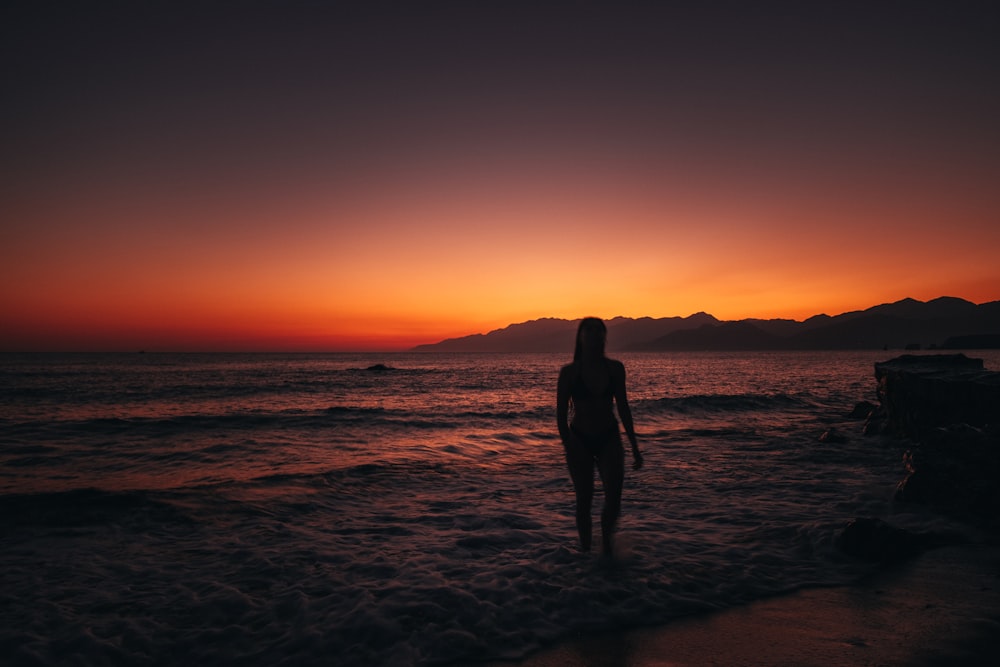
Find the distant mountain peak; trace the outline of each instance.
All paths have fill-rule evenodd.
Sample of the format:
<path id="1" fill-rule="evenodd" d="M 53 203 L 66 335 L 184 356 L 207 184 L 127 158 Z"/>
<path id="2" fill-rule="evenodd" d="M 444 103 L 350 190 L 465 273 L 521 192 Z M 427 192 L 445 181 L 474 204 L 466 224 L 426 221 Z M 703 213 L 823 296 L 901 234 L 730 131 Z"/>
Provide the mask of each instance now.
<path id="1" fill-rule="evenodd" d="M 1000 335 L 1000 300 L 979 305 L 957 297 L 943 296 L 924 302 L 908 297 L 900 300 L 834 316 L 819 313 L 801 322 L 788 319 L 748 319 L 724 322 L 701 310 L 686 317 L 634 318 L 618 316 L 607 320 L 609 352 L 632 350 L 758 350 L 785 349 L 901 349 L 915 346 L 925 348 L 944 345 L 949 340 L 992 340 L 989 336 Z M 469 352 L 556 352 L 571 353 L 579 318 L 572 320 L 544 317 L 493 330 L 415 347 L 415 351 Z"/>

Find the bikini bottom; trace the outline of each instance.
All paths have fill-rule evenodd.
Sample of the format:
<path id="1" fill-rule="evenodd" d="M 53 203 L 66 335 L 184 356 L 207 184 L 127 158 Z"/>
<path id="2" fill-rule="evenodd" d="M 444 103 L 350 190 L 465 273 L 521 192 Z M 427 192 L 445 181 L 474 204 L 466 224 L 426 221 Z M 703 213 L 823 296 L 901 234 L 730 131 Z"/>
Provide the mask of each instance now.
<path id="1" fill-rule="evenodd" d="M 571 427 L 571 431 L 582 444 L 589 456 L 597 461 L 608 455 L 625 456 L 620 432 L 616 423 L 614 428 L 601 435 L 583 433 Z"/>

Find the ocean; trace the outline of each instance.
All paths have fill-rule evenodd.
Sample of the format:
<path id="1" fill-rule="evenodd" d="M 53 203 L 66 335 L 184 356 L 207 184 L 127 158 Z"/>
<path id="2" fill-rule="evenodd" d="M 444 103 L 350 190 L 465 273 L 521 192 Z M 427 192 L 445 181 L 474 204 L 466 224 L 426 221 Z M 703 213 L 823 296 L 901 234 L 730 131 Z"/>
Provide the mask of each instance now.
<path id="1" fill-rule="evenodd" d="M 862 423 L 848 417 L 857 401 L 876 401 L 873 365 L 897 352 L 818 352 L 624 354 L 630 401 L 647 465 L 627 472 L 615 559 L 611 563 L 577 549 L 572 490 L 555 426 L 555 379 L 568 354 L 242 354 L 0 355 L 0 653 L 9 664 L 151 665 L 178 664 L 459 665 L 519 657 L 562 639 L 657 624 L 799 589 L 852 582 L 876 567 L 844 555 L 835 545 L 837 533 L 854 516 L 873 516 L 910 529 L 975 530 L 919 508 L 894 506 L 891 493 L 904 474 L 899 440 L 862 434 Z M 970 353 L 1000 371 L 1000 352 Z M 831 428 L 843 437 L 822 442 L 820 436 Z"/>

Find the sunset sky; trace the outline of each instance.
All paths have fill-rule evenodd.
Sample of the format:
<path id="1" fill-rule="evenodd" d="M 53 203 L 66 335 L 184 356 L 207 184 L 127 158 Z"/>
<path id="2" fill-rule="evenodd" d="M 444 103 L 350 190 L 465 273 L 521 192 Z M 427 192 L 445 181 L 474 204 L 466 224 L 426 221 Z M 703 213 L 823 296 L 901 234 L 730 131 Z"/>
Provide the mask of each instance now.
<path id="1" fill-rule="evenodd" d="M 685 316 L 703 310 L 721 319 L 830 315 L 909 297 L 957 296 L 979 303 L 1000 299 L 1000 30 L 990 3 L 906 2 L 669 3 L 670 7 L 509 2 L 343 3 L 277 2 L 28 4 L 1 11 L 5 102 L 0 106 L 0 350 L 394 350 L 541 317 Z"/>

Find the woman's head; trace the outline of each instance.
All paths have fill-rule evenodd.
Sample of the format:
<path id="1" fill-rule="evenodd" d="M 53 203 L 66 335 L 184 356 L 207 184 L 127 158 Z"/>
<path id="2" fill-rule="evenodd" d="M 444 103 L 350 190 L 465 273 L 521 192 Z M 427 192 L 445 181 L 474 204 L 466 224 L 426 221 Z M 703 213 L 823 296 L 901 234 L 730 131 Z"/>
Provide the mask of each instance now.
<path id="1" fill-rule="evenodd" d="M 574 356 L 575 361 L 580 359 L 582 355 L 587 354 L 598 356 L 604 356 L 607 331 L 606 326 L 601 319 L 594 317 L 586 317 L 581 320 L 577 332 Z"/>

